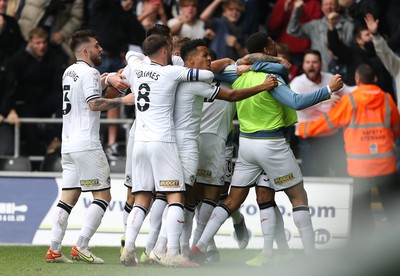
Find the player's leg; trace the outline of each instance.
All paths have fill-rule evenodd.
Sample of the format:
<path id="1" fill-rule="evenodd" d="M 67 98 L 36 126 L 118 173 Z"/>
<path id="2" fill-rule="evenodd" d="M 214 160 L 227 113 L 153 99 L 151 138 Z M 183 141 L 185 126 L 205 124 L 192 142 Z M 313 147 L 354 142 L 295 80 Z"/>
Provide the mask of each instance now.
<path id="1" fill-rule="evenodd" d="M 154 201 L 152 207 L 150 214 L 150 227 L 145 248 L 145 249 L 140 258 L 140 263 L 147 263 L 149 260 L 150 252 L 155 248 L 161 230 L 163 217 L 163 213 L 166 208 L 167 204 L 167 200 L 165 194 L 157 193 Z M 166 235 L 165 237 L 165 245 L 161 247 L 163 247 L 163 252 L 165 252 L 166 246 Z M 162 242 L 160 239 L 160 243 Z"/>
<path id="2" fill-rule="evenodd" d="M 151 149 L 154 154 L 152 158 L 154 170 L 155 188 L 157 192 L 162 192 L 166 194 L 168 205 L 168 209 L 166 219 L 164 224 L 165 226 L 167 238 L 167 252 L 162 261 L 162 265 L 169 266 L 192 267 L 197 265 L 179 255 L 180 243 L 180 235 L 181 237 L 184 221 L 185 183 L 182 169 L 182 165 L 177 145 L 173 143 L 151 143 L 155 147 Z"/>
<path id="3" fill-rule="evenodd" d="M 64 237 L 68 223 L 68 219 L 73 207 L 76 203 L 79 198 L 81 192 L 80 188 L 76 188 L 78 189 L 63 190 L 59 201 L 53 213 L 52 218 L 51 241 L 50 247 L 47 252 L 45 258 L 46 262 L 65 263 L 70 263 L 71 261 L 66 258 L 61 252 L 62 246 L 62 241 Z"/>
<path id="4" fill-rule="evenodd" d="M 158 262 L 156 263 L 162 264 L 161 259 L 164 258 L 167 250 L 167 235 L 166 224 L 168 209 L 168 205 L 166 201 L 166 204 L 161 213 L 161 221 L 160 230 L 158 236 L 157 238 L 156 236 L 156 242 L 153 249 L 149 252 L 149 258 L 154 262 Z"/>
<path id="5" fill-rule="evenodd" d="M 278 249 L 280 255 L 286 255 L 290 253 L 290 249 L 287 240 L 284 225 L 283 217 L 281 212 L 278 206 L 276 204 L 274 208 L 274 209 L 276 221 L 275 228 L 275 239 Z"/>
<path id="6" fill-rule="evenodd" d="M 124 184 L 127 188 L 127 197 L 124 208 L 123 213 L 123 219 L 124 233 L 126 230 L 126 224 L 128 216 L 132 209 L 134 202 L 134 196 L 132 193 L 132 162 L 133 154 L 134 138 L 132 134 L 131 136 L 132 130 L 133 128 L 134 130 L 134 126 L 133 124 L 131 131 L 130 131 L 126 149 L 125 175 Z"/>
<path id="7" fill-rule="evenodd" d="M 135 196 L 135 202 L 131 211 L 127 219 L 127 225 L 125 235 L 125 246 L 121 254 L 120 261 L 123 264 L 129 266 L 133 266 L 137 264 L 135 253 L 135 242 L 141 227 L 151 205 L 152 197 L 152 192 L 154 189 L 154 180 L 151 162 L 151 158 L 145 149 L 147 145 L 145 142 L 135 142 L 135 146 L 132 153 L 132 183 L 136 183 L 132 187 L 132 192 Z"/>
<path id="8" fill-rule="evenodd" d="M 276 219 L 274 207 L 277 205 L 274 200 L 275 190 L 260 185 L 260 181 L 258 181 L 258 186 L 256 187 L 256 191 L 257 203 L 259 207 L 261 227 L 263 235 L 264 244 L 260 254 L 259 254 L 254 258 L 246 262 L 247 265 L 253 266 L 260 267 L 267 264 L 271 262 L 273 254 L 273 243 L 275 235 Z M 262 179 L 265 175 L 261 175 Z"/>
<path id="9" fill-rule="evenodd" d="M 135 266 L 137 263 L 135 252 L 136 247 L 135 242 L 140 231 L 140 229 L 151 205 L 152 199 L 152 192 L 148 191 L 141 191 L 135 193 L 135 202 L 131 212 L 130 213 L 127 220 L 127 227 L 125 235 L 125 246 L 122 252 L 120 259 L 121 263 L 127 266 Z"/>
<path id="10" fill-rule="evenodd" d="M 312 223 L 310 212 L 308 205 L 308 201 L 307 194 L 304 188 L 303 181 L 300 183 L 290 188 L 285 190 L 285 192 L 289 198 L 293 207 L 293 219 L 296 226 L 298 228 L 304 249 L 305 254 L 310 255 L 315 253 L 315 235 Z"/>
<path id="11" fill-rule="evenodd" d="M 203 133 L 199 135 L 199 162 L 197 174 L 197 185 L 196 183 L 197 194 L 202 194 L 202 196 L 197 198 L 202 201 L 197 211 L 197 224 L 192 243 L 192 247 L 196 245 L 210 217 L 212 212 L 219 202 L 221 189 L 224 185 L 224 179 L 227 168 L 225 155 L 226 149 L 225 140 L 215 134 Z"/>
<path id="12" fill-rule="evenodd" d="M 184 223 L 181 236 L 180 239 L 180 251 L 183 256 L 188 257 L 190 250 L 190 246 L 189 242 L 191 237 L 193 225 L 194 211 L 195 213 L 196 204 L 196 200 L 195 187 L 191 185 L 186 185 L 185 197 L 184 214 Z"/>
<path id="13" fill-rule="evenodd" d="M 72 153 L 71 155 L 75 161 L 79 176 L 81 186 L 83 192 L 92 192 L 93 200 L 86 212 L 83 221 L 81 230 L 75 246 L 71 249 L 71 256 L 77 260 L 82 260 L 88 263 L 95 263 L 100 264 L 105 262 L 100 258 L 96 257 L 93 253 L 89 251 L 89 241 L 99 226 L 106 210 L 111 199 L 110 186 L 111 188 L 110 177 L 110 171 L 107 159 L 102 149 L 89 151 Z"/>
<path id="14" fill-rule="evenodd" d="M 197 201 L 195 189 L 195 180 L 198 167 L 199 159 L 199 151 L 197 141 L 192 139 L 182 139 L 182 136 L 180 132 L 177 132 L 177 139 L 179 144 L 178 146 L 180 158 L 182 165 L 185 187 L 185 192 L 184 199 L 185 197 L 184 208 L 184 223 L 182 233 L 180 239 L 180 251 L 183 256 L 187 257 L 190 251 L 189 242 L 192 233 L 194 212 L 195 210 Z"/>
<path id="15" fill-rule="evenodd" d="M 222 225 L 231 214 L 231 212 L 237 210 L 247 197 L 249 191 L 249 187 L 243 187 L 239 188 L 235 187 L 231 187 L 230 193 L 227 198 L 214 209 L 199 240 L 196 245 L 191 251 L 191 258 L 195 261 L 204 262 L 205 254 L 208 244 L 213 237 L 217 232 Z"/>

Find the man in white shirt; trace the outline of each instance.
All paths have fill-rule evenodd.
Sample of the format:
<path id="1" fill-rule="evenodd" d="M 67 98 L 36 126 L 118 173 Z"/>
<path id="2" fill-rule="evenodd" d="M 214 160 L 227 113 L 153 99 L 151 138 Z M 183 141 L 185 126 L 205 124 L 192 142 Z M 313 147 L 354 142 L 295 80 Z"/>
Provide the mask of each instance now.
<path id="1" fill-rule="evenodd" d="M 62 191 L 60 200 L 55 209 L 53 219 L 51 244 L 45 257 L 46 262 L 65 263 L 71 263 L 61 252 L 61 243 L 67 227 L 69 215 L 80 196 L 81 192 L 92 192 L 93 200 L 84 217 L 80 234 L 75 246 L 71 250 L 71 257 L 76 260 L 81 260 L 88 263 L 101 264 L 105 262 L 94 254 L 89 250 L 89 241 L 98 227 L 111 199 L 110 189 L 111 185 L 110 178 L 110 171 L 107 159 L 101 145 L 99 134 L 101 111 L 121 106 L 122 104 L 133 105 L 135 100 L 131 95 L 111 99 L 101 98 L 101 91 L 106 86 L 105 81 L 106 75 L 102 75 L 93 67 L 101 65 L 101 54 L 103 50 L 96 39 L 96 34 L 90 30 L 81 30 L 71 36 L 71 47 L 77 60 L 74 64 L 67 68 L 63 76 L 63 109 L 62 152 Z M 130 85 L 125 82 L 125 86 L 118 86 L 118 90 L 126 88 Z"/>
<path id="2" fill-rule="evenodd" d="M 346 170 L 345 157 L 342 134 L 336 131 L 323 137 L 310 138 L 306 139 L 299 138 L 298 149 L 298 156 L 301 160 L 303 176 L 346 176 Z M 322 67 L 322 59 L 319 50 L 309 50 L 305 52 L 303 63 L 303 69 L 304 73 L 294 78 L 290 84 L 292 90 L 300 94 L 306 94 L 323 87 L 329 84 L 333 74 L 321 71 Z M 301 110 L 297 110 L 298 121 L 301 122 L 314 120 L 322 114 L 327 112 L 335 103 L 339 101 L 341 96 L 345 93 L 351 92 L 352 88 L 345 86 L 337 92 L 332 94 L 330 99 Z M 326 156 L 332 157 L 327 159 Z M 297 136 L 297 128 L 295 133 Z"/>
<path id="3" fill-rule="evenodd" d="M 168 243 L 168 251 L 164 259 L 164 264 L 171 266 L 196 266 L 195 264 L 183 261 L 179 255 L 179 238 L 182 231 L 184 219 L 183 211 L 184 195 L 185 188 L 181 163 L 176 143 L 173 115 L 176 88 L 181 81 L 188 81 L 213 78 L 213 73 L 204 70 L 200 71 L 178 66 L 171 66 L 171 46 L 166 36 L 158 35 L 149 35 L 142 46 L 144 54 L 148 57 L 152 63 L 148 64 L 139 60 L 127 60 L 130 71 L 128 79 L 136 101 L 136 124 L 134 136 L 134 143 L 132 165 L 132 191 L 135 195 L 135 203 L 128 217 L 125 244 L 120 260 L 123 264 L 132 266 L 137 264 L 135 253 L 135 241 L 138 233 L 151 204 L 153 190 L 166 193 L 169 206 L 167 215 L 166 224 Z"/>

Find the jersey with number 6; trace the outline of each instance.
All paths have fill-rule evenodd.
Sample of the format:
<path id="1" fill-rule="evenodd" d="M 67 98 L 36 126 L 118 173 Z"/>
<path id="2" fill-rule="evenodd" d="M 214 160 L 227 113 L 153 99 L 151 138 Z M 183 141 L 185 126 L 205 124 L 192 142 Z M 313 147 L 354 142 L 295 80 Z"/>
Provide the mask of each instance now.
<path id="1" fill-rule="evenodd" d="M 102 148 L 99 135 L 100 121 L 100 111 L 92 111 L 87 103 L 92 99 L 101 97 L 101 88 L 100 75 L 99 71 L 92 67 L 84 61 L 78 61 L 66 69 L 63 75 L 62 83 L 63 89 L 63 117 L 62 140 L 62 153 L 66 153 L 82 151 Z"/>
<path id="2" fill-rule="evenodd" d="M 128 80 L 135 95 L 136 103 L 136 118 L 135 141 L 148 141 L 171 142 L 176 142 L 175 131 L 173 116 L 176 90 L 179 83 L 183 81 L 194 81 L 204 79 L 213 79 L 213 73 L 206 70 L 191 69 L 179 66 L 161 66 L 155 63 L 136 62 L 129 64 L 131 72 L 130 76 Z"/>

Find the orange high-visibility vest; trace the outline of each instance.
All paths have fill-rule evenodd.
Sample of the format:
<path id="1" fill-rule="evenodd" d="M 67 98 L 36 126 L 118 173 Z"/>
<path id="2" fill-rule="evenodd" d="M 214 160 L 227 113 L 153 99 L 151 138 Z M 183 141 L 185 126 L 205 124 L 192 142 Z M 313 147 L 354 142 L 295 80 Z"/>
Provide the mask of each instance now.
<path id="1" fill-rule="evenodd" d="M 394 142 L 400 131 L 399 122 L 400 124 L 399 112 L 393 100 L 390 95 L 384 92 L 377 85 L 362 85 L 356 89 L 353 93 L 345 95 L 328 113 L 323 115 L 315 121 L 299 123 L 299 135 L 304 138 L 317 135 L 337 128 L 344 127 L 344 134 L 345 148 L 347 156 L 347 168 L 350 176 L 359 177 L 370 177 L 390 174 L 396 172 L 396 159 L 394 149 Z"/>

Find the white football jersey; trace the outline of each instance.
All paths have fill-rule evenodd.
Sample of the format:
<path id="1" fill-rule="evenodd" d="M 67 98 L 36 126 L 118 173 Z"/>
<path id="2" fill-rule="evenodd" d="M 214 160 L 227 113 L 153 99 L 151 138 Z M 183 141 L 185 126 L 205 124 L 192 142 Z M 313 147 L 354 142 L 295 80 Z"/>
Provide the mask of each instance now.
<path id="1" fill-rule="evenodd" d="M 101 97 L 101 84 L 99 71 L 83 61 L 78 61 L 66 69 L 63 75 L 62 83 L 63 89 L 63 116 L 62 139 L 62 153 L 66 153 L 82 151 L 102 148 L 99 135 L 100 123 L 100 111 L 92 111 L 88 105 L 87 102 L 93 99 Z"/>
<path id="2" fill-rule="evenodd" d="M 230 102 L 223 100 L 216 99 L 213 101 L 204 102 L 203 109 L 202 111 L 203 115 L 201 121 L 200 129 L 200 133 L 207 133 L 214 134 L 220 137 L 225 140 L 232 128 L 232 121 L 236 111 L 236 107 L 234 102 Z M 226 89 L 231 89 L 230 85 L 226 83 L 217 83 L 216 85 Z"/>
<path id="3" fill-rule="evenodd" d="M 135 141 L 147 141 L 176 142 L 174 122 L 173 121 L 173 115 L 175 100 L 176 89 L 179 83 L 183 81 L 196 81 L 213 77 L 213 73 L 207 70 L 189 69 L 184 67 L 167 65 L 168 66 L 161 66 L 155 63 L 148 64 L 144 62 L 128 62 L 130 72 L 128 81 L 131 85 L 131 89 L 135 95 L 136 105 L 135 104 L 136 118 Z"/>
<path id="4" fill-rule="evenodd" d="M 213 101 L 218 94 L 220 89 L 219 87 L 208 84 L 204 82 L 183 82 L 178 84 L 174 114 L 174 122 L 178 137 L 178 145 L 186 139 L 195 139 L 197 140 L 200 129 L 200 123 L 202 116 L 203 101 Z"/>

